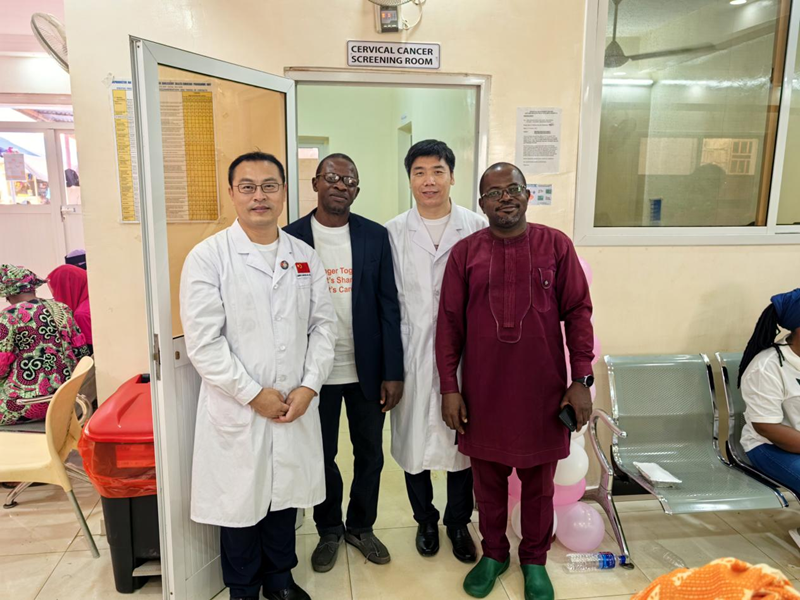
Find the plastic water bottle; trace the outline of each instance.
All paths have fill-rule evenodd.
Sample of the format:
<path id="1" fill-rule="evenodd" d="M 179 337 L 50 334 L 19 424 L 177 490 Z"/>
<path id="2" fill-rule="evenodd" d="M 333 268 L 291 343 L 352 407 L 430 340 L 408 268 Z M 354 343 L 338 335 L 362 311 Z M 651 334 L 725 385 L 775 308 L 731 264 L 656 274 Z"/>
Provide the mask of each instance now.
<path id="1" fill-rule="evenodd" d="M 627 564 L 628 558 L 623 555 L 616 556 L 612 553 L 608 552 L 600 552 L 598 553 L 575 553 L 567 554 L 567 563 L 565 567 L 566 571 L 573 573 L 607 570 L 615 568 L 617 563 L 621 566 Z"/>

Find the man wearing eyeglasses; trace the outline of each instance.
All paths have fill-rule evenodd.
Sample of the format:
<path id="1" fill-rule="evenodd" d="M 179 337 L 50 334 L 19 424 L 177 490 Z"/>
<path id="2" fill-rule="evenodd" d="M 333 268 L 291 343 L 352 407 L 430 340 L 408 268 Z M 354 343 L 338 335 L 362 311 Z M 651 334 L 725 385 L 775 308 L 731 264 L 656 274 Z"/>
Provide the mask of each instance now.
<path id="1" fill-rule="evenodd" d="M 480 180 L 480 205 L 489 219 L 489 226 L 458 243 L 452 250 L 443 279 L 436 339 L 436 355 L 442 394 L 442 417 L 450 428 L 457 431 L 459 450 L 471 459 L 484 555 L 463 581 L 464 591 L 475 597 L 485 597 L 510 563 L 510 546 L 505 534 L 508 520 L 508 478 L 514 467 L 522 483 L 521 508 L 522 540 L 518 550 L 524 578 L 526 600 L 553 600 L 553 589 L 544 566 L 552 537 L 554 478 L 557 461 L 569 455 L 569 430 L 559 421 L 559 411 L 568 404 L 574 408 L 579 429 L 590 417 L 593 349 L 592 306 L 587 282 L 570 238 L 553 228 L 525 222 L 529 193 L 523 173 L 514 165 L 500 162 L 488 168 Z M 567 381 L 561 321 L 565 323 L 566 343 L 570 354 L 572 382 Z M 456 372 L 461 364 L 463 378 L 460 386 Z"/>
<path id="2" fill-rule="evenodd" d="M 312 568 L 319 573 L 333 569 L 343 539 L 361 551 L 368 561 L 383 565 L 390 561 L 389 551 L 372 531 L 377 515 L 380 477 L 384 461 L 382 443 L 385 414 L 397 405 L 403 393 L 403 352 L 400 331 L 400 314 L 388 236 L 386 228 L 349 211 L 359 192 L 358 171 L 352 159 L 343 154 L 332 154 L 320 162 L 312 184 L 318 196 L 318 207 L 311 213 L 286 227 L 286 231 L 316 248 L 327 273 L 329 288 L 337 315 L 337 337 L 333 369 L 320 394 L 320 410 L 325 467 L 326 500 L 315 508 L 314 519 L 321 539 L 312 555 Z M 342 513 L 343 482 L 336 460 L 342 399 L 345 405 L 354 455 L 354 474 L 345 524 Z"/>
<path id="3" fill-rule="evenodd" d="M 268 600 L 309 600 L 309 596 L 293 580 L 291 570 L 296 566 L 295 539 L 296 509 L 314 506 L 324 499 L 321 431 L 317 397 L 333 366 L 335 335 L 335 317 L 323 265 L 311 247 L 280 230 L 277 223 L 286 202 L 284 166 L 271 154 L 255 152 L 237 157 L 228 168 L 229 194 L 238 219 L 229 227 L 198 243 L 185 260 L 180 284 L 180 310 L 188 356 L 201 378 L 196 424 L 191 497 L 191 517 L 195 522 L 220 526 L 222 576 L 232 598 L 258 600 L 261 590 Z"/>

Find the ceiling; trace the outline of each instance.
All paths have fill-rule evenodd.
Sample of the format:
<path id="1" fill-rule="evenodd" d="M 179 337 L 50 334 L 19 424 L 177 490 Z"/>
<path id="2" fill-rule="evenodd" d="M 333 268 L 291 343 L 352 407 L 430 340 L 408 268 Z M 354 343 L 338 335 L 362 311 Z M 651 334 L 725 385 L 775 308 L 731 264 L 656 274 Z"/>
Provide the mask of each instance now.
<path id="1" fill-rule="evenodd" d="M 31 32 L 30 20 L 32 13 L 41 12 L 52 14 L 63 23 L 64 19 L 64 0 L 0 0 L 0 49 L 0 53 L 24 53 L 45 54 Z"/>

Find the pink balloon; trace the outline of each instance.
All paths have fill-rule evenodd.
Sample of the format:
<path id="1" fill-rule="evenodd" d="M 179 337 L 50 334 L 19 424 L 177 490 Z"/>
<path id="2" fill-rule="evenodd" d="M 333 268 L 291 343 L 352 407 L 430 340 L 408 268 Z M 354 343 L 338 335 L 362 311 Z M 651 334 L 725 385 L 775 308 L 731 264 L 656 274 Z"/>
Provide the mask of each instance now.
<path id="1" fill-rule="evenodd" d="M 555 485 L 555 492 L 553 500 L 553 503 L 555 507 L 571 505 L 577 502 L 582 498 L 586 488 L 586 481 L 585 478 L 573 485 L 565 486 Z"/>
<path id="2" fill-rule="evenodd" d="M 569 550 L 579 553 L 586 553 L 595 551 L 602 542 L 605 535 L 605 529 L 603 520 L 597 510 L 585 503 L 579 502 L 574 504 L 555 508 L 559 524 L 557 534 L 558 540 Z"/>
<path id="3" fill-rule="evenodd" d="M 521 481 L 517 475 L 516 470 L 514 470 L 508 480 L 509 497 L 519 501 L 521 497 Z"/>
<path id="4" fill-rule="evenodd" d="M 592 402 L 594 402 L 596 398 L 597 393 L 596 391 L 596 387 L 593 385 L 590 389 L 590 393 Z"/>
<path id="5" fill-rule="evenodd" d="M 579 261 L 585 275 L 588 284 L 590 285 L 592 284 L 593 276 L 592 271 L 587 261 L 580 257 L 579 256 Z"/>

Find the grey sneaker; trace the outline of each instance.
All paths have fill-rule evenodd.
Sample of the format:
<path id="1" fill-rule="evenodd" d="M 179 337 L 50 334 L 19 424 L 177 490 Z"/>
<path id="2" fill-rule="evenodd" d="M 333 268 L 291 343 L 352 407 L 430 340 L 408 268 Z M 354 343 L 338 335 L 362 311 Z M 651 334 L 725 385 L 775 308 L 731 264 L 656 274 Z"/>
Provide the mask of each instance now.
<path id="1" fill-rule="evenodd" d="M 377 538 L 373 532 L 368 532 L 356 535 L 348 532 L 345 535 L 345 541 L 355 547 L 364 555 L 366 560 L 378 564 L 387 564 L 391 559 L 389 552 L 383 543 Z"/>
<path id="2" fill-rule="evenodd" d="M 331 570 L 335 564 L 338 554 L 339 547 L 343 540 L 342 536 L 336 534 L 328 534 L 321 537 L 311 557 L 312 567 L 315 572 L 327 572 Z"/>

